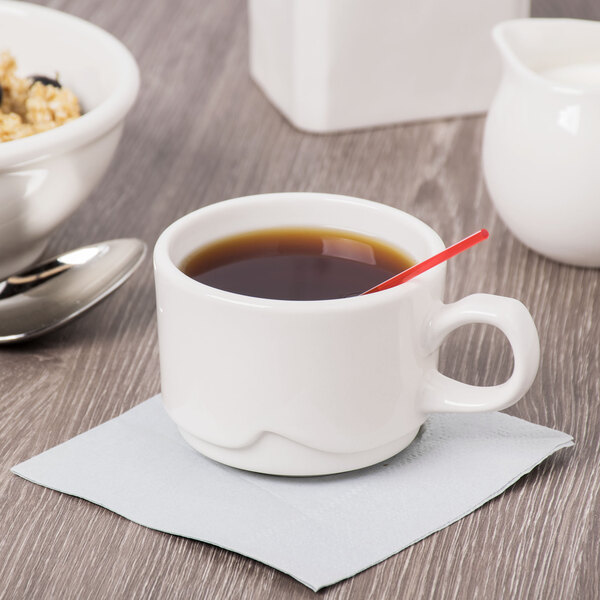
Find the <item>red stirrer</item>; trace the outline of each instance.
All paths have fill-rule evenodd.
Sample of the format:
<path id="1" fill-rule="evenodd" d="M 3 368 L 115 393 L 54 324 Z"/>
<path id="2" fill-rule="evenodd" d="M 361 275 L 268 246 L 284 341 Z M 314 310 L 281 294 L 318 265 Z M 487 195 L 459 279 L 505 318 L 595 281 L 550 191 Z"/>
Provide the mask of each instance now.
<path id="1" fill-rule="evenodd" d="M 449 259 L 489 237 L 489 233 L 485 228 L 456 243 L 437 254 L 415 265 L 388 279 L 374 287 L 362 293 L 364 295 L 394 287 L 403 283 Z"/>

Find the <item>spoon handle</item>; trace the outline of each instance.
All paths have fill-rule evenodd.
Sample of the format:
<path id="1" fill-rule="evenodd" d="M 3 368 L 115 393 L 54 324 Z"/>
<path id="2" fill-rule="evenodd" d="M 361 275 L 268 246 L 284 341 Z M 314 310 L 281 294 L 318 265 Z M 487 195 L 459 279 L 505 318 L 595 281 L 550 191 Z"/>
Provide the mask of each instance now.
<path id="1" fill-rule="evenodd" d="M 458 254 L 489 237 L 489 233 L 485 228 L 456 243 L 437 254 L 409 268 L 366 291 L 360 295 L 364 295 L 394 287 L 407 281 Z"/>

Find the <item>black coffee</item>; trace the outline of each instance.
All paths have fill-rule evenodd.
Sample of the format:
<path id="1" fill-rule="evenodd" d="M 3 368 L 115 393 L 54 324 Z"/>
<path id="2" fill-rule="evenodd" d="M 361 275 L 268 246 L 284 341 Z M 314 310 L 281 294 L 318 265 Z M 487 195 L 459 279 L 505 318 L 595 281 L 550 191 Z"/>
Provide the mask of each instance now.
<path id="1" fill-rule="evenodd" d="M 226 238 L 196 250 L 185 259 L 180 268 L 184 273 L 200 282 L 215 288 L 248 296 L 286 300 L 320 300 L 347 297 L 359 294 L 413 265 L 414 261 L 404 253 L 380 241 L 358 234 L 330 229 L 310 228 L 281 228 L 256 231 Z"/>

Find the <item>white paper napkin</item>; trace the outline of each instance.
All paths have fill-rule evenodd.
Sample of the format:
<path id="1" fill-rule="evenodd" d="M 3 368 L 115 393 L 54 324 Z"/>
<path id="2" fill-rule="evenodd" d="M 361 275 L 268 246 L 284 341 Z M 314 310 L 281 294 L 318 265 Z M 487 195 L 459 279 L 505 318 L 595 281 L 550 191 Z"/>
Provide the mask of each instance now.
<path id="1" fill-rule="evenodd" d="M 500 413 L 431 416 L 415 441 L 400 454 L 378 465 L 352 473 L 312 478 L 275 477 L 241 471 L 210 461 L 187 446 L 156 396 L 118 417 L 14 467 L 11 471 L 32 482 L 94 502 L 135 522 L 154 529 L 211 543 L 253 558 L 286 573 L 315 590 L 345 579 L 379 562 L 465 516 L 500 493 L 556 450 L 573 445 L 572 436 Z"/>

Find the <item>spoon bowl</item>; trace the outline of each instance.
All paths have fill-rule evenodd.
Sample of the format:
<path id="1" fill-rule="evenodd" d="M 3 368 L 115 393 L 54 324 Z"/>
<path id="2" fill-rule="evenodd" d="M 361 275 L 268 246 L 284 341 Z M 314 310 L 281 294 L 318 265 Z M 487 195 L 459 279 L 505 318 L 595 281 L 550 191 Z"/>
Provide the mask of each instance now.
<path id="1" fill-rule="evenodd" d="M 146 253 L 146 245 L 140 240 L 129 238 L 112 240 L 79 248 L 56 256 L 27 270 L 9 277 L 0 283 L 0 344 L 14 343 L 31 339 L 51 331 L 67 323 L 98 303 L 125 282 L 140 264 Z"/>

